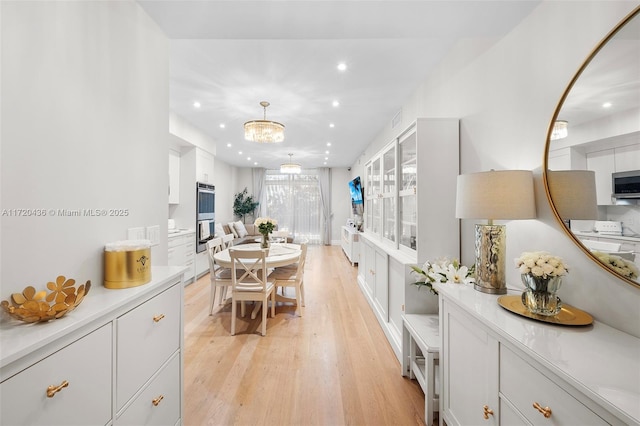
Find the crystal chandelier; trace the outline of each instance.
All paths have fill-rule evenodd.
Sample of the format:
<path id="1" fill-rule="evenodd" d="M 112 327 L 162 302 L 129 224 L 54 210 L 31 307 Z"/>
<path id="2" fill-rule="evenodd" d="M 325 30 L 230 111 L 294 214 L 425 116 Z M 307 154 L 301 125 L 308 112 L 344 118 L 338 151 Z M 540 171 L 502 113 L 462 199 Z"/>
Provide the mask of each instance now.
<path id="1" fill-rule="evenodd" d="M 556 140 L 560 139 L 565 138 L 568 136 L 568 122 L 564 120 L 557 120 L 554 124 L 550 139 L 552 140 Z"/>
<path id="2" fill-rule="evenodd" d="M 245 137 L 246 140 L 262 143 L 269 143 L 282 142 L 284 139 L 284 125 L 280 123 L 266 119 L 266 109 L 270 104 L 269 102 L 263 101 L 259 103 L 264 109 L 264 119 L 260 120 L 254 120 L 244 123 Z"/>
<path id="3" fill-rule="evenodd" d="M 294 154 L 288 154 L 290 158 L 289 162 L 281 164 L 280 169 L 280 173 L 287 174 L 297 174 L 301 173 L 301 168 L 300 164 L 293 163 L 292 160 L 292 155 Z"/>

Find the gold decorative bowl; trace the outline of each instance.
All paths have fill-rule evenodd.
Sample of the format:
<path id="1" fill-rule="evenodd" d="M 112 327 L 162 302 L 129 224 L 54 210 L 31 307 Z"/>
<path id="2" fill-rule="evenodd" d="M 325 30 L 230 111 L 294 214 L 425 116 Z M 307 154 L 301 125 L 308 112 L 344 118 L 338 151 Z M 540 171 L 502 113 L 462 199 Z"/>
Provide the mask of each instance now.
<path id="1" fill-rule="evenodd" d="M 34 287 L 30 286 L 26 287 L 22 293 L 15 293 L 11 295 L 10 301 L 4 300 L 1 303 L 2 308 L 11 316 L 16 319 L 29 323 L 42 322 L 60 318 L 77 307 L 82 301 L 91 288 L 91 284 L 90 280 L 76 288 L 74 279 L 67 279 L 63 276 L 58 276 L 55 282 L 47 282 L 47 288 L 50 292 L 44 290 L 37 292 Z"/>

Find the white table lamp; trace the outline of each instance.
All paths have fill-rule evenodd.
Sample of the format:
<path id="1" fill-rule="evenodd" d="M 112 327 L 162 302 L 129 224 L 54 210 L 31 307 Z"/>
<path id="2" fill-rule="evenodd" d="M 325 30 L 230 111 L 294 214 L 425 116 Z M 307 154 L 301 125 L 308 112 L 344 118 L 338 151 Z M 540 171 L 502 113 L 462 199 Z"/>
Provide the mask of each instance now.
<path id="1" fill-rule="evenodd" d="M 456 210 L 456 217 L 464 219 L 488 219 L 488 225 L 476 224 L 475 229 L 475 256 L 476 278 L 475 289 L 486 293 L 499 294 L 506 294 L 505 266 L 506 246 L 506 229 L 504 225 L 494 225 L 492 220 L 534 219 L 536 214 L 532 171 L 517 170 L 491 171 L 461 175 L 457 179 Z"/>

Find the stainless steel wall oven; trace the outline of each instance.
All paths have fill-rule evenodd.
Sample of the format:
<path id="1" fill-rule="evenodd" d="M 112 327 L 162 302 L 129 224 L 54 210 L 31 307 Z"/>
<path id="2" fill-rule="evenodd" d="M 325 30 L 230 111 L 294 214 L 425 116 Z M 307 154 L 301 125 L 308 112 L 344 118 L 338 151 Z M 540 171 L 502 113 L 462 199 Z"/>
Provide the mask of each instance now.
<path id="1" fill-rule="evenodd" d="M 207 183 L 197 182 L 197 204 L 196 233 L 197 239 L 196 252 L 199 253 L 206 250 L 206 242 L 214 237 L 215 219 L 215 186 Z"/>

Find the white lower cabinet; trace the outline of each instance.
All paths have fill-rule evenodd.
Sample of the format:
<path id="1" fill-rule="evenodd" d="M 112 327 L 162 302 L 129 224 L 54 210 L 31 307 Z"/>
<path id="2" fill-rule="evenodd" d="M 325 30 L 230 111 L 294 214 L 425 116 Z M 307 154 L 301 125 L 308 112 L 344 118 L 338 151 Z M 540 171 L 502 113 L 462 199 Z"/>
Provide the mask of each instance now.
<path id="1" fill-rule="evenodd" d="M 448 425 L 473 425 L 477 424 L 498 425 L 498 390 L 496 381 L 498 369 L 498 342 L 488 334 L 486 330 L 475 325 L 473 319 L 462 312 L 445 304 L 444 308 L 441 312 L 442 336 L 442 352 L 440 356 L 441 369 L 443 368 L 443 385 L 445 390 L 453 388 L 453 392 L 440 392 L 443 397 L 443 413 Z"/>
<path id="2" fill-rule="evenodd" d="M 196 248 L 194 231 L 189 231 L 189 232 L 170 234 L 168 238 L 168 265 L 173 266 L 182 266 L 187 267 L 184 278 L 187 283 L 194 279 L 195 275 L 195 256 Z"/>
<path id="3" fill-rule="evenodd" d="M 107 324 L 54 353 L 0 384 L 1 407 L 0 424 L 5 425 L 105 425 L 111 420 L 111 370 L 112 358 L 111 354 L 112 328 L 111 324 Z"/>
<path id="4" fill-rule="evenodd" d="M 120 410 L 124 405 L 180 347 L 180 326 L 181 322 L 180 313 L 180 290 L 179 286 L 174 286 L 117 319 L 117 393 L 117 409 Z"/>
<path id="5" fill-rule="evenodd" d="M 183 267 L 152 267 L 152 281 L 142 286 L 126 289 L 110 289 L 94 284 L 81 305 L 64 317 L 47 323 L 27 325 L 13 321 L 3 324 L 0 336 L 0 424 L 9 426 L 18 425 L 179 425 L 182 417 L 183 280 L 182 275 Z"/>
<path id="6" fill-rule="evenodd" d="M 570 327 L 548 324 L 523 318 L 505 310 L 498 305 L 496 296 L 475 291 L 472 286 L 456 284 L 436 285 L 440 295 L 440 331 L 442 343 L 440 358 L 441 384 L 441 425 L 575 425 L 640 424 L 640 384 L 631 371 L 640 371 L 640 361 L 637 356 L 640 339 L 601 324 L 585 327 Z"/>
<path id="7" fill-rule="evenodd" d="M 115 425 L 171 425 L 176 423 L 180 418 L 180 390 L 175 384 L 179 382 L 181 377 L 180 372 L 180 355 L 176 353 L 170 360 L 168 364 L 159 370 L 158 374 L 152 378 L 151 382 L 135 397 L 131 404 L 118 418 Z"/>

